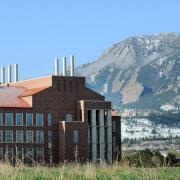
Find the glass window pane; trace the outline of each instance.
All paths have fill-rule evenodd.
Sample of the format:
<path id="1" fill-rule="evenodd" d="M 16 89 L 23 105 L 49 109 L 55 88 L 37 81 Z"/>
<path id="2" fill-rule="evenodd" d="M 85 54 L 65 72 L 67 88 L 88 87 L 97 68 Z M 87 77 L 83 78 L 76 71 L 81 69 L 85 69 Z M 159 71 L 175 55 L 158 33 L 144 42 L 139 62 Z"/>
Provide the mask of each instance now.
<path id="1" fill-rule="evenodd" d="M 44 132 L 42 131 L 36 131 L 36 143 L 44 143 Z"/>
<path id="2" fill-rule="evenodd" d="M 36 126 L 43 126 L 43 114 L 36 114 Z"/>
<path id="3" fill-rule="evenodd" d="M 16 130 L 16 143 L 22 143 L 23 141 L 23 130 Z"/>
<path id="4" fill-rule="evenodd" d="M 52 124 L 52 114 L 48 114 L 48 126 L 51 126 Z"/>
<path id="5" fill-rule="evenodd" d="M 8 126 L 12 126 L 13 124 L 13 114 L 11 113 L 7 113 L 5 114 L 6 124 Z"/>
<path id="6" fill-rule="evenodd" d="M 33 131 L 28 130 L 27 132 L 26 130 L 26 143 L 33 143 Z"/>
<path id="7" fill-rule="evenodd" d="M 68 113 L 67 115 L 66 113 L 66 121 L 70 122 L 74 121 L 73 120 L 72 114 Z"/>
<path id="8" fill-rule="evenodd" d="M 6 142 L 11 143 L 13 142 L 13 131 L 11 130 L 6 130 Z"/>
<path id="9" fill-rule="evenodd" d="M 3 140 L 3 130 L 0 130 L 0 141 L 2 144 Z"/>
<path id="10" fill-rule="evenodd" d="M 23 124 L 23 114 L 21 113 L 17 113 L 16 116 L 16 125 L 18 126 L 22 126 Z"/>
<path id="11" fill-rule="evenodd" d="M 0 126 L 4 125 L 3 124 L 3 113 L 0 113 Z"/>
<path id="12" fill-rule="evenodd" d="M 27 113 L 26 116 L 26 126 L 33 126 L 33 114 Z"/>
<path id="13" fill-rule="evenodd" d="M 48 131 L 48 142 L 52 142 L 52 131 Z"/>
<path id="14" fill-rule="evenodd" d="M 78 143 L 78 132 L 79 131 L 75 130 L 73 132 L 73 143 Z"/>

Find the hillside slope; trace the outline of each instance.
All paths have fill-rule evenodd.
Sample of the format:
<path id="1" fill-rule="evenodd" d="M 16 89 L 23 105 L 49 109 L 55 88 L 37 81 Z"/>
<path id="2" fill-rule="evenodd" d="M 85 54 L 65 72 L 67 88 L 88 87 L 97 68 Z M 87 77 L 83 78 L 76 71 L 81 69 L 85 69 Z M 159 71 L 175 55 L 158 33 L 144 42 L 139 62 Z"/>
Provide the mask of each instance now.
<path id="1" fill-rule="evenodd" d="M 88 86 L 105 96 L 108 100 L 112 100 L 113 104 L 116 109 L 120 109 L 121 107 L 142 108 L 144 109 L 149 108 L 158 108 L 163 105 L 169 103 L 175 105 L 180 105 L 180 34 L 176 33 L 162 33 L 150 36 L 139 36 L 130 38 L 115 44 L 111 47 L 103 52 L 101 56 L 96 61 L 81 66 L 76 69 L 76 74 L 86 76 Z"/>

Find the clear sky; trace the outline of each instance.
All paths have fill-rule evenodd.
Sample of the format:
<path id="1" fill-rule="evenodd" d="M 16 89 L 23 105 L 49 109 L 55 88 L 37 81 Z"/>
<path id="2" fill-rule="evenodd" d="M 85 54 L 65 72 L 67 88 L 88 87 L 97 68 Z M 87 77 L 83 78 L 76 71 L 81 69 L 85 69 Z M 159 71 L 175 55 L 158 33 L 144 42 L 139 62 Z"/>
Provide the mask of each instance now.
<path id="1" fill-rule="evenodd" d="M 27 1 L 23 0 L 7 0 L 3 1 L 0 1 L 0 66 L 6 66 L 9 64 L 19 63 L 20 78 L 24 79 L 47 75 L 53 73 L 54 61 L 55 56 L 61 58 L 66 55 L 68 59 L 70 54 L 74 54 L 76 59 L 76 66 L 88 62 L 95 60 L 101 53 L 105 49 L 109 47 L 114 43 L 131 36 L 152 34 L 160 32 L 180 32 L 180 0 L 88 0 L 31 0 Z"/>

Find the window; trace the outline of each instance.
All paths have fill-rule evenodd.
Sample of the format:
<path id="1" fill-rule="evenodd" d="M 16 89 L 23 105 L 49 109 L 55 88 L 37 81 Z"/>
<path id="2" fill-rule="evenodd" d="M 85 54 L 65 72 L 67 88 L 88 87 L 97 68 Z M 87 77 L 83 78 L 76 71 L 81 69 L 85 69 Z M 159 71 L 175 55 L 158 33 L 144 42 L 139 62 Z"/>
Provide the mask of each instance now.
<path id="1" fill-rule="evenodd" d="M 12 126 L 13 124 L 13 114 L 11 113 L 7 113 L 5 114 L 6 124 L 8 126 Z"/>
<path id="2" fill-rule="evenodd" d="M 39 126 L 43 126 L 43 114 L 36 114 L 36 125 Z"/>
<path id="3" fill-rule="evenodd" d="M 22 143 L 23 141 L 23 130 L 16 130 L 16 143 Z"/>
<path id="4" fill-rule="evenodd" d="M 36 148 L 36 158 L 37 162 L 42 163 L 44 160 L 44 148 L 38 147 L 40 148 Z"/>
<path id="5" fill-rule="evenodd" d="M 52 114 L 48 114 L 48 126 L 52 126 Z"/>
<path id="6" fill-rule="evenodd" d="M 48 131 L 48 142 L 52 142 L 52 131 Z"/>
<path id="7" fill-rule="evenodd" d="M 31 164 L 32 162 L 33 157 L 34 155 L 34 151 L 33 153 L 34 149 L 30 147 L 29 147 L 27 148 L 26 149 L 26 162 L 27 164 Z"/>
<path id="8" fill-rule="evenodd" d="M 78 132 L 79 131 L 75 130 L 73 132 L 73 143 L 77 144 L 78 142 Z"/>
<path id="9" fill-rule="evenodd" d="M 111 122 L 113 123 L 113 132 L 116 132 L 116 122 L 115 121 Z"/>
<path id="10" fill-rule="evenodd" d="M 33 114 L 27 113 L 26 116 L 26 126 L 33 126 Z"/>
<path id="11" fill-rule="evenodd" d="M 4 125 L 3 124 L 3 115 L 4 114 L 0 113 L 0 126 Z"/>
<path id="12" fill-rule="evenodd" d="M 18 147 L 16 151 L 16 157 L 23 162 L 23 158 L 24 152 L 23 151 L 24 149 L 20 147 Z"/>
<path id="13" fill-rule="evenodd" d="M 13 131 L 11 130 L 6 130 L 6 142 L 8 143 L 12 143 L 13 141 Z"/>
<path id="14" fill-rule="evenodd" d="M 12 163 L 13 161 L 13 148 L 12 147 L 8 147 L 7 149 L 7 153 L 9 161 Z"/>
<path id="15" fill-rule="evenodd" d="M 18 126 L 22 126 L 23 124 L 23 114 L 19 113 L 17 113 L 16 116 L 16 125 Z"/>
<path id="16" fill-rule="evenodd" d="M 4 142 L 3 141 L 3 130 L 0 130 L 0 143 Z"/>
<path id="17" fill-rule="evenodd" d="M 26 143 L 33 143 L 33 131 L 29 130 L 27 131 L 26 132 Z"/>
<path id="18" fill-rule="evenodd" d="M 3 149 L 4 148 L 0 147 L 0 161 L 3 161 Z"/>
<path id="19" fill-rule="evenodd" d="M 36 143 L 44 143 L 44 132 L 42 131 L 36 131 Z"/>
<path id="20" fill-rule="evenodd" d="M 72 114 L 68 113 L 67 115 L 66 113 L 66 121 L 68 122 L 72 122 L 73 119 Z"/>

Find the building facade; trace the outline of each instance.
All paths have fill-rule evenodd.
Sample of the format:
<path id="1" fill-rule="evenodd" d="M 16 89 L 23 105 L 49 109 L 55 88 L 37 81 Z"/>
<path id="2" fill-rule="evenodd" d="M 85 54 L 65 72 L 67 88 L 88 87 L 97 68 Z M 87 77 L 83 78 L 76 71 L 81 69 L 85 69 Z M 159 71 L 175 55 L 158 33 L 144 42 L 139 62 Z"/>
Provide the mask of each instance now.
<path id="1" fill-rule="evenodd" d="M 120 158 L 121 144 L 120 117 L 116 115 L 112 114 L 111 102 L 105 101 L 105 97 L 85 87 L 85 77 L 74 77 L 72 72 L 72 76 L 60 76 L 58 75 L 43 77 L 35 79 L 16 82 L 4 83 L 0 87 L 0 161 L 8 160 L 14 163 L 18 160 L 28 163 L 36 162 L 41 163 L 57 163 L 67 161 L 87 161 L 98 162 L 101 160 L 111 162 L 115 159 Z"/>

